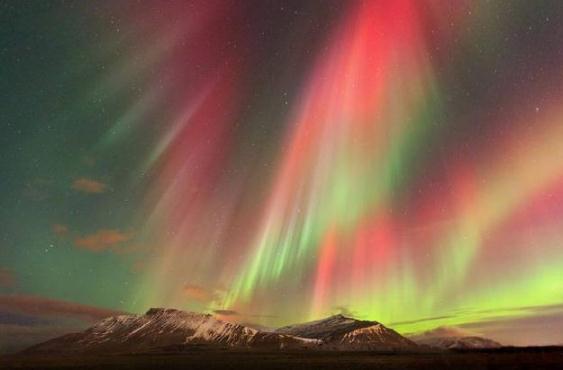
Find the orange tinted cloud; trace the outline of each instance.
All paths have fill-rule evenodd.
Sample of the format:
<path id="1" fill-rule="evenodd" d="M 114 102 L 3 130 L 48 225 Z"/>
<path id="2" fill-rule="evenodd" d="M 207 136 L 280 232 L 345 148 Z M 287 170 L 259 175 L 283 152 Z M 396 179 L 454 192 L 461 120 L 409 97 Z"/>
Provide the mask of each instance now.
<path id="1" fill-rule="evenodd" d="M 8 317 L 7 321 L 0 320 L 0 355 L 4 353 L 14 353 L 35 344 L 69 333 L 81 331 L 96 322 L 109 316 L 125 314 L 125 312 L 105 308 L 86 305 L 73 302 L 65 301 L 40 296 L 22 295 L 0 295 L 0 317 Z"/>
<path id="2" fill-rule="evenodd" d="M 72 186 L 73 190 L 89 193 L 102 193 L 107 190 L 107 185 L 101 182 L 91 179 L 82 177 L 84 178 L 79 178 L 73 181 Z"/>
<path id="3" fill-rule="evenodd" d="M 29 295 L 0 295 L 0 312 L 25 313 L 24 314 L 45 316 L 50 315 L 60 317 L 79 317 L 94 322 L 109 316 L 124 314 L 126 312 L 92 306 L 66 301 L 39 296 Z"/>
<path id="4" fill-rule="evenodd" d="M 107 229 L 101 229 L 95 233 L 76 238 L 74 243 L 77 247 L 95 252 L 99 252 L 116 247 L 128 241 L 132 238 L 132 234 L 123 232 L 119 230 Z"/>
<path id="5" fill-rule="evenodd" d="M 183 288 L 183 293 L 190 299 L 202 303 L 208 303 L 216 299 L 218 295 L 216 291 L 210 290 L 200 286 L 191 284 L 186 284 Z"/>
<path id="6" fill-rule="evenodd" d="M 480 333 L 474 332 L 463 328 L 452 326 L 443 326 L 424 332 L 419 336 L 427 338 L 442 337 L 458 337 L 473 336 L 480 335 Z"/>
<path id="7" fill-rule="evenodd" d="M 53 232 L 58 236 L 63 236 L 67 234 L 68 234 L 69 228 L 68 230 L 68 226 L 61 224 L 56 224 L 52 225 L 52 227 Z"/>

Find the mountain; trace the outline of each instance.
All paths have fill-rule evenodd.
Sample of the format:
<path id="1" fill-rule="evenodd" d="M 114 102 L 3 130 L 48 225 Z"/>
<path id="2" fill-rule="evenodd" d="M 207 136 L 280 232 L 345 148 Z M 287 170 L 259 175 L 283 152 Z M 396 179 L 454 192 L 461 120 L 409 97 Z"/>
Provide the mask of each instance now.
<path id="1" fill-rule="evenodd" d="M 306 323 L 288 326 L 277 329 L 274 333 L 292 335 L 298 337 L 320 340 L 322 343 L 320 347 L 324 349 L 349 350 L 409 350 L 418 347 L 415 343 L 407 339 L 396 332 L 375 321 L 364 321 L 346 317 L 342 315 L 335 315 L 322 320 L 314 321 Z"/>
<path id="2" fill-rule="evenodd" d="M 274 331 L 262 331 L 242 325 L 220 320 L 211 315 L 188 312 L 172 309 L 152 308 L 143 315 L 122 315 L 106 318 L 83 332 L 68 334 L 31 347 L 24 352 L 29 354 L 38 353 L 131 353 L 184 351 L 200 347 L 221 348 L 284 350 L 347 350 L 372 351 L 405 350 L 416 349 L 416 344 L 376 321 L 362 321 L 338 315 L 322 320 L 280 328 Z"/>
<path id="3" fill-rule="evenodd" d="M 461 337 L 436 337 L 413 339 L 417 344 L 442 349 L 474 349 L 497 348 L 503 347 L 501 344 L 493 340 L 477 336 L 463 336 Z"/>
<path id="4" fill-rule="evenodd" d="M 172 309 L 152 308 L 143 315 L 123 315 L 110 317 L 101 321 L 83 332 L 69 334 L 34 346 L 28 349 L 25 353 L 84 353 L 88 352 L 101 353 L 132 353 L 169 350 L 180 351 L 196 346 L 278 349 L 301 349 L 318 345 L 319 341 L 280 334 L 263 332 L 244 326 L 219 320 L 211 315 L 188 312 Z"/>
<path id="5" fill-rule="evenodd" d="M 423 346 L 427 346 L 440 349 L 474 349 L 497 348 L 503 347 L 501 344 L 492 340 L 478 336 L 474 333 L 458 327 L 443 326 L 415 335 L 408 337 L 418 344 Z"/>

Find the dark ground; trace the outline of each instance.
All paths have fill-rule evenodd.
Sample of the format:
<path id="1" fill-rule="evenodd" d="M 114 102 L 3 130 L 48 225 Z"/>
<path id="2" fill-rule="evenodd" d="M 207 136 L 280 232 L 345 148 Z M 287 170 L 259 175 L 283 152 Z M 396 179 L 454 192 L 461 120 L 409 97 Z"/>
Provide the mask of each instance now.
<path id="1" fill-rule="evenodd" d="M 441 369 L 563 369 L 563 347 L 557 348 L 536 348 L 508 349 L 493 351 L 452 352 L 436 353 L 388 354 L 337 352 L 301 352 L 297 353 L 271 352 L 197 351 L 176 354 L 128 355 L 65 357 L 26 356 L 22 355 L 0 357 L 0 368 L 5 369 L 285 369 Z"/>

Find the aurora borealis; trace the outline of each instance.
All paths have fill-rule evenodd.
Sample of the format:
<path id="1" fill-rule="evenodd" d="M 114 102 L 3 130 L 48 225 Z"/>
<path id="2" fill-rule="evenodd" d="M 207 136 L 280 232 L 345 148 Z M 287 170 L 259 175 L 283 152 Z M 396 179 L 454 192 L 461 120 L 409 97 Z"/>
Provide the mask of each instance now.
<path id="1" fill-rule="evenodd" d="M 191 1 L 2 2 L 1 6 L 0 67 L 1 112 L 0 309 L 23 307 L 20 298 L 30 296 L 136 313 L 157 305 L 220 314 L 224 319 L 274 326 L 320 318 L 338 312 L 384 323 L 405 334 L 446 326 L 459 327 L 515 344 L 561 344 L 563 320 L 563 9 L 559 1 L 331 0 L 321 1 L 195 0 Z"/>

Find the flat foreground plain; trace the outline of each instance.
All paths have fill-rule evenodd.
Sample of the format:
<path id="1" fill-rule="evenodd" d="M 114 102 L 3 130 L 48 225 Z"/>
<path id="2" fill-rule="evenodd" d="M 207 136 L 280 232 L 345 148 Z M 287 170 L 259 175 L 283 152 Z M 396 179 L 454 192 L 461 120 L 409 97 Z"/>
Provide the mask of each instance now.
<path id="1" fill-rule="evenodd" d="M 493 351 L 451 352 L 437 353 L 381 354 L 362 352 L 293 352 L 289 353 L 269 352 L 216 351 L 202 350 L 171 354 L 153 354 L 98 356 L 63 357 L 30 356 L 18 355 L 0 357 L 0 368 L 5 369 L 180 369 L 350 369 L 520 369 L 563 369 L 563 347 L 508 349 Z"/>

